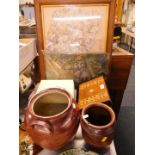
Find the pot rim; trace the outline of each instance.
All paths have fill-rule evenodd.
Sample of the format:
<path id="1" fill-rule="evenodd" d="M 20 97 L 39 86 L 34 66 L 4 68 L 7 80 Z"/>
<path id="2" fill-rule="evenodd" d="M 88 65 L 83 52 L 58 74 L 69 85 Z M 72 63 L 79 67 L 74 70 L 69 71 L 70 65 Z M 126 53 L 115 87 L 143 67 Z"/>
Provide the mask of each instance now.
<path id="1" fill-rule="evenodd" d="M 62 115 L 67 111 L 68 111 L 71 106 L 72 100 L 72 98 L 69 92 L 68 93 L 65 89 L 61 88 L 50 88 L 43 90 L 34 95 L 29 101 L 28 103 L 28 107 L 31 113 L 36 117 L 41 118 L 46 118 L 44 119 L 50 118 L 54 118 L 58 117 Z M 38 115 L 34 112 L 34 108 L 33 108 L 36 101 L 41 97 L 46 94 L 49 94 L 53 92 L 57 92 L 66 96 L 68 100 L 68 103 L 67 108 L 66 108 L 61 112 L 55 115 L 48 116 L 44 116 Z"/>
<path id="2" fill-rule="evenodd" d="M 82 111 L 82 120 L 86 123 L 87 123 L 87 125 L 93 128 L 98 129 L 104 129 L 108 127 L 109 127 L 114 124 L 115 120 L 115 114 L 111 107 L 110 107 L 107 105 L 103 103 L 91 103 L 89 104 L 85 107 L 84 108 Z M 111 119 L 109 123 L 108 124 L 99 126 L 91 124 L 90 122 L 85 119 L 87 118 L 83 118 L 83 117 L 86 113 L 87 110 L 91 107 L 92 107 L 95 106 L 101 107 L 108 111 L 111 117 Z"/>

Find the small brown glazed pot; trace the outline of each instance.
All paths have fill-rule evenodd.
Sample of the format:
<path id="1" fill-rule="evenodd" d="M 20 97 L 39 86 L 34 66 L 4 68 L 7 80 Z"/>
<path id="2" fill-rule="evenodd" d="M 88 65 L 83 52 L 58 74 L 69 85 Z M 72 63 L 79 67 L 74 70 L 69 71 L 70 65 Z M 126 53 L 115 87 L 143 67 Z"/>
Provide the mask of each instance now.
<path id="1" fill-rule="evenodd" d="M 28 133 L 34 142 L 35 143 L 44 148 L 51 149 L 56 149 L 60 148 L 66 144 L 72 139 L 76 132 L 79 124 L 80 115 L 79 114 L 76 104 L 68 92 L 62 89 L 58 88 L 50 88 L 33 95 L 29 100 L 28 107 L 25 114 L 25 123 L 26 129 Z"/>
<path id="2" fill-rule="evenodd" d="M 108 106 L 104 104 L 100 103 L 92 103 L 94 104 L 90 104 L 83 109 L 82 111 L 81 124 L 83 137 L 87 143 L 94 147 L 100 148 L 104 148 L 108 147 L 111 143 L 113 139 L 115 124 L 115 114 L 113 110 Z"/>

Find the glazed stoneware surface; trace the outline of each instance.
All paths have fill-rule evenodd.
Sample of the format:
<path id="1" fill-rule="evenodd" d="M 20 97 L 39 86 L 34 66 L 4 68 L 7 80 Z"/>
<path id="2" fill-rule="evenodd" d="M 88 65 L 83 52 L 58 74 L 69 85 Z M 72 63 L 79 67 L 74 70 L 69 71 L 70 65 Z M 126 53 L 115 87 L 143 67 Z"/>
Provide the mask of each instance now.
<path id="1" fill-rule="evenodd" d="M 51 149 L 57 149 L 62 147 L 70 141 L 74 136 L 77 130 L 79 124 L 79 120 L 80 116 L 76 104 L 68 92 L 62 89 L 56 88 L 50 88 L 33 95 L 29 100 L 28 107 L 25 114 L 25 123 L 26 129 L 28 133 L 34 142 L 35 143 L 44 148 Z"/>
<path id="2" fill-rule="evenodd" d="M 92 146 L 99 148 L 104 148 L 108 147 L 111 143 L 113 139 L 115 126 L 115 114 L 112 109 L 108 106 L 104 104 L 100 103 L 94 103 L 85 107 L 82 111 L 81 124 L 82 130 L 82 134 L 85 141 Z"/>

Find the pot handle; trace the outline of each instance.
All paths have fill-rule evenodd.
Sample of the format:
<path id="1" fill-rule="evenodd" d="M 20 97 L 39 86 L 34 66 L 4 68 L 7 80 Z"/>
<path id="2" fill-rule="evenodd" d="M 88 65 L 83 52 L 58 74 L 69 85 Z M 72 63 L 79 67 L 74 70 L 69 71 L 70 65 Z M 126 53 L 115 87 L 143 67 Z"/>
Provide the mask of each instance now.
<path id="1" fill-rule="evenodd" d="M 36 120 L 31 123 L 31 127 L 39 132 L 45 133 L 48 134 L 52 134 L 53 133 L 53 129 L 51 125 L 50 125 L 46 122 L 38 120 Z"/>

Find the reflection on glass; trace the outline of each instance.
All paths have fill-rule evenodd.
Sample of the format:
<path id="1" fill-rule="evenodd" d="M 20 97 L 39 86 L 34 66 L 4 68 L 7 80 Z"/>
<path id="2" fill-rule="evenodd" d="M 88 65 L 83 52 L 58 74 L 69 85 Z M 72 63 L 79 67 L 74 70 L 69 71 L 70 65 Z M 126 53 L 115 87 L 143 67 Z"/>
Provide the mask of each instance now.
<path id="1" fill-rule="evenodd" d="M 75 20 L 73 21 L 82 20 L 90 20 L 94 19 L 92 20 L 96 19 L 100 19 L 102 17 L 98 16 L 83 16 L 79 17 L 81 16 L 77 17 L 74 16 L 70 17 L 58 17 L 53 19 L 53 20 L 58 21 L 69 21 L 73 20 L 71 21 Z"/>

